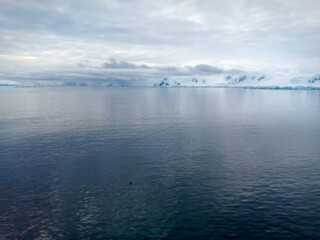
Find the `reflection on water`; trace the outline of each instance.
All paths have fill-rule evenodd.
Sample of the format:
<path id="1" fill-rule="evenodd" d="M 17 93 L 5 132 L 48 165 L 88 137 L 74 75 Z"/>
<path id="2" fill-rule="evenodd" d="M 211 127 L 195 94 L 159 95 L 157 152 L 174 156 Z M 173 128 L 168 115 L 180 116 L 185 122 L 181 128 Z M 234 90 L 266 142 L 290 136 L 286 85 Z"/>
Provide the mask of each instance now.
<path id="1" fill-rule="evenodd" d="M 229 238 L 246 239 L 316 239 L 320 237 L 320 91 L 284 91 L 229 89 L 165 89 L 143 88 L 40 88 L 34 89 L 0 88 L 0 237 L 6 239 L 144 239 L 184 239 L 188 238 L 209 239 Z"/>

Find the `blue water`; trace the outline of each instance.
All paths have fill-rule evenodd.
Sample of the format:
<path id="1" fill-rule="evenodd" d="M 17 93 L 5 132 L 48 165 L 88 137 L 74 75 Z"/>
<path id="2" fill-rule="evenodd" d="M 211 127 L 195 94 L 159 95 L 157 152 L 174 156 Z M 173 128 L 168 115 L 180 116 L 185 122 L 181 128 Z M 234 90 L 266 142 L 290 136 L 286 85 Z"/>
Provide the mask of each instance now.
<path id="1" fill-rule="evenodd" d="M 232 89 L 210 89 L 106 88 L 55 87 L 47 88 L 19 88 L 1 87 L 0 92 L 0 239 L 320 239 L 320 91 L 303 91 Z"/>

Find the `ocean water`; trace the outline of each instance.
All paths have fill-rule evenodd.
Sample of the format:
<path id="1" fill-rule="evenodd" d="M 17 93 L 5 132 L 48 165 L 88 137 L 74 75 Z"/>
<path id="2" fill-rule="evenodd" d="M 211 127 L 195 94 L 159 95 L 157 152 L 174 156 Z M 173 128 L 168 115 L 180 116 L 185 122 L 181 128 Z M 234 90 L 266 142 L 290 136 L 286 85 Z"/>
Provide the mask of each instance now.
<path id="1" fill-rule="evenodd" d="M 320 91 L 310 91 L 191 88 L 165 89 L 157 88 L 97 88 L 83 87 L 19 88 L 1 87 L 0 92 L 0 239 L 217 239 L 320 239 Z"/>

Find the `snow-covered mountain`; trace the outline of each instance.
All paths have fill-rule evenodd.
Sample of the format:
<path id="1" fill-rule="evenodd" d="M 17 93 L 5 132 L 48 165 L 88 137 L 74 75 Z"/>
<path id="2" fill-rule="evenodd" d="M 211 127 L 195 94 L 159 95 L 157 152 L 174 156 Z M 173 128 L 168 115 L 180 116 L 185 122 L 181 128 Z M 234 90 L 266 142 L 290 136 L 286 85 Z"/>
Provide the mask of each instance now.
<path id="1" fill-rule="evenodd" d="M 7 86 L 22 87 L 26 88 L 27 87 L 36 87 L 40 86 L 37 82 L 36 84 L 22 83 L 18 82 L 9 80 L 0 80 L 0 86 Z"/>
<path id="2" fill-rule="evenodd" d="M 195 76 L 189 77 L 168 77 L 161 80 L 153 84 L 154 87 L 232 87 L 255 88 L 284 89 L 320 89 L 320 74 L 312 75 L 313 76 L 308 75 L 298 76 L 290 75 L 255 73 L 244 73 L 240 74 L 219 74 L 212 76 L 203 76 L 199 77 Z"/>
<path id="3" fill-rule="evenodd" d="M 153 84 L 154 87 L 187 87 L 185 86 L 192 87 L 203 87 L 207 86 L 206 80 L 201 78 L 193 77 L 191 79 L 189 78 L 179 78 L 175 77 L 177 78 L 165 78 L 163 79 L 159 82 Z"/>
<path id="4" fill-rule="evenodd" d="M 309 83 L 320 83 L 320 74 L 317 74 L 315 75 L 308 80 Z"/>
<path id="5" fill-rule="evenodd" d="M 88 86 L 97 87 L 144 87 L 149 86 L 165 88 L 166 87 L 235 87 L 246 88 L 269 89 L 320 89 L 320 74 L 307 74 L 303 75 L 283 74 L 255 72 L 251 73 L 224 73 L 212 75 L 188 76 L 172 76 L 166 77 L 161 80 L 144 78 L 140 79 L 116 79 L 100 81 L 91 80 L 83 81 L 41 81 L 24 83 L 8 80 L 0 80 L 0 86 L 30 87 L 47 86 L 75 86 L 84 87 Z"/>

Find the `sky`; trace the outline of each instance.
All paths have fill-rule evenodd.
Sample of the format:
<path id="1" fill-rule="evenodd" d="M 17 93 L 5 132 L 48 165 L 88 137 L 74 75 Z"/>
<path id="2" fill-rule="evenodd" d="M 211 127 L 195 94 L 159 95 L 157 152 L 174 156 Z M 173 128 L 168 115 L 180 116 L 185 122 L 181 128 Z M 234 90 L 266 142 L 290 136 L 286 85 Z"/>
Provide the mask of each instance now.
<path id="1" fill-rule="evenodd" d="M 0 0 L 0 80 L 23 80 L 104 81 L 115 79 L 130 80 L 145 79 L 150 81 L 170 76 L 191 76 L 195 75 L 206 76 L 223 73 L 252 72 L 257 71 L 291 73 L 320 73 L 320 0 L 314 0 L 186 0 L 161 0 L 156 1 L 144 0 L 81 0 L 45 0 Z"/>

